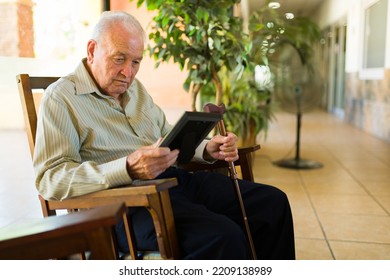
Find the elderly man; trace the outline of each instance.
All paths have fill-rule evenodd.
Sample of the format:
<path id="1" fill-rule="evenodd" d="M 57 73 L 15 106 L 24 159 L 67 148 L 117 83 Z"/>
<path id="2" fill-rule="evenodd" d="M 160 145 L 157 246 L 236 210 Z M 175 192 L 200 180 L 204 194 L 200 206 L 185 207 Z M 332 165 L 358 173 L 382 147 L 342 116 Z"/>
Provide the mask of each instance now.
<path id="1" fill-rule="evenodd" d="M 41 103 L 34 156 L 34 166 L 37 176 L 36 183 L 38 191 L 44 198 L 60 200 L 129 183 L 136 179 L 148 179 L 170 177 L 177 177 L 179 184 L 170 190 L 170 194 L 182 259 L 250 259 L 250 254 L 243 228 L 241 214 L 230 178 L 223 175 L 200 172 L 191 174 L 175 166 L 179 151 L 156 146 L 155 143 L 171 129 L 162 110 L 155 104 L 140 81 L 135 78 L 143 58 L 145 33 L 138 21 L 132 16 L 124 12 L 105 12 L 99 20 L 87 45 L 87 57 L 81 61 L 73 73 L 60 79 L 48 88 Z M 290 207 L 286 194 L 274 187 L 240 180 L 240 184 L 257 256 L 262 259 L 295 259 L 293 224 Z M 222 160 L 233 161 L 238 158 L 236 135 L 230 133 L 226 136 L 218 135 L 200 145 L 194 157 L 206 161 Z M 157 244 L 152 222 L 145 208 L 130 208 L 129 212 L 135 232 L 137 245 L 142 250 L 157 250 Z M 120 252 L 129 252 L 123 227 L 120 223 L 116 229 Z"/>

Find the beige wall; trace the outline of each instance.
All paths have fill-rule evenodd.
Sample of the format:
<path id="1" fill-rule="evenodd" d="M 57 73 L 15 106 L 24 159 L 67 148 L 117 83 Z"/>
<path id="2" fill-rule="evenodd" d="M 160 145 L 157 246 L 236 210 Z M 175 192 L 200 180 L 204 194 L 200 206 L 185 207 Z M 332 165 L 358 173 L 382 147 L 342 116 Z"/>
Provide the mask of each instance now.
<path id="1" fill-rule="evenodd" d="M 345 110 L 346 116 L 346 120 L 350 123 L 386 141 L 390 142 L 390 69 L 385 69 L 384 79 L 364 80 L 359 78 L 359 73 L 357 72 L 347 73 L 346 82 L 346 106 Z"/>
<path id="2" fill-rule="evenodd" d="M 148 53 L 146 52 L 137 77 L 141 80 L 153 98 L 156 103 L 163 107 L 166 112 L 175 116 L 179 114 L 184 110 L 190 110 L 190 94 L 185 91 L 182 86 L 186 78 L 187 73 L 180 71 L 179 66 L 173 63 L 163 63 L 156 69 L 154 60 L 150 58 Z M 139 8 L 136 7 L 136 1 L 122 0 L 111 0 L 111 10 L 123 10 L 132 14 L 139 20 L 147 33 L 148 33 L 148 26 L 152 20 L 154 14 L 146 9 L 144 5 Z"/>

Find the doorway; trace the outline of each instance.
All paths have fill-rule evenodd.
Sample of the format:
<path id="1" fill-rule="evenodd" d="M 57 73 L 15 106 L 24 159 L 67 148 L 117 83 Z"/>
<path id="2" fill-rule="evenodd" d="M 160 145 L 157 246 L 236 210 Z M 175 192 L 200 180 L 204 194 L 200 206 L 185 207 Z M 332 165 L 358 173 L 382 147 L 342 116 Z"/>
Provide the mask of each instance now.
<path id="1" fill-rule="evenodd" d="M 347 27 L 346 20 L 344 20 L 328 28 L 323 31 L 322 57 L 324 72 L 324 89 L 326 98 L 324 100 L 323 104 L 329 113 L 330 112 L 339 118 L 344 120 L 345 108 L 345 94 L 346 90 L 345 85 L 346 73 L 345 68 L 346 46 Z"/>

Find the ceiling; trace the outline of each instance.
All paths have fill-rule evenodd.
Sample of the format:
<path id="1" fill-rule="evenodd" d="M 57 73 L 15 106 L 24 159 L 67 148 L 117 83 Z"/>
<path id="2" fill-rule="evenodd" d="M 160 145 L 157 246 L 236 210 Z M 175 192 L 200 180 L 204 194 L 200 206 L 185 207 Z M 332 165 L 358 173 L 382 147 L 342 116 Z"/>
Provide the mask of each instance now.
<path id="1" fill-rule="evenodd" d="M 292 12 L 293 13 L 297 16 L 310 16 L 315 9 L 324 1 L 322 0 L 274 0 L 280 3 L 280 11 L 284 13 L 288 12 Z M 248 0 L 249 12 L 254 11 L 259 9 L 268 1 L 266 0 Z"/>

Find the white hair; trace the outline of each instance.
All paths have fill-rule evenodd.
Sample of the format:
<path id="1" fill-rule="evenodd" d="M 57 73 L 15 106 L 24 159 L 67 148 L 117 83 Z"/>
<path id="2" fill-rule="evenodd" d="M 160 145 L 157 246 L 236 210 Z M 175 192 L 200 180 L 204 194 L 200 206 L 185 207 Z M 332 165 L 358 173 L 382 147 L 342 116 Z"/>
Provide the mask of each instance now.
<path id="1" fill-rule="evenodd" d="M 143 28 L 137 19 L 133 16 L 123 11 L 106 11 L 102 13 L 100 18 L 93 30 L 91 38 L 97 42 L 105 32 L 111 27 L 117 24 L 122 24 L 126 27 L 131 31 L 135 31 L 141 33 L 145 40 L 145 32 Z"/>

